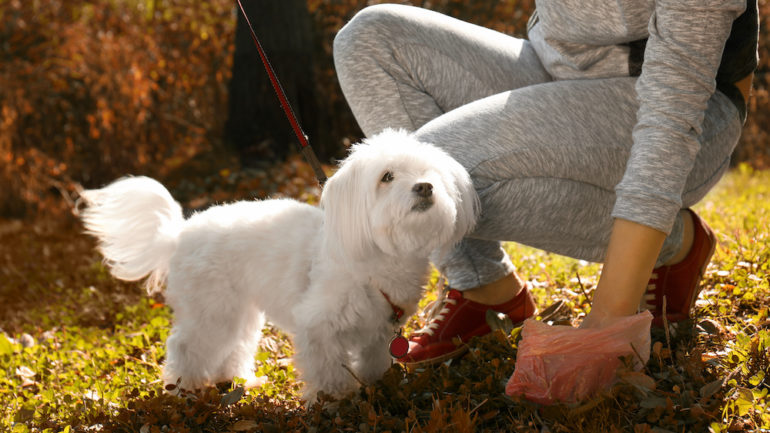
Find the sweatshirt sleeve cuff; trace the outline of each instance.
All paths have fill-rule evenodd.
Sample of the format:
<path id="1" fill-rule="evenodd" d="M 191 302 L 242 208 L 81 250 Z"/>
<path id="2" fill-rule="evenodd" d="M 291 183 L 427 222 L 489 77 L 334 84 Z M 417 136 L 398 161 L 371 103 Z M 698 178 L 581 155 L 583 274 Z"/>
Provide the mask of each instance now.
<path id="1" fill-rule="evenodd" d="M 613 218 L 619 218 L 647 226 L 665 233 L 667 236 L 671 232 L 677 215 L 681 208 L 680 204 L 659 198 L 645 195 L 618 195 L 612 214 Z"/>

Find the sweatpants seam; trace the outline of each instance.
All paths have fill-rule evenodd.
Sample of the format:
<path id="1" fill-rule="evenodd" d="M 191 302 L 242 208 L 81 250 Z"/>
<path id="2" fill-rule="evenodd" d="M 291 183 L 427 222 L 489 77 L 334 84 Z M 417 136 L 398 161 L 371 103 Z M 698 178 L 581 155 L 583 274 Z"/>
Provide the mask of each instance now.
<path id="1" fill-rule="evenodd" d="M 610 193 L 615 194 L 614 188 L 610 189 L 585 181 L 565 177 L 551 176 L 525 176 L 521 177 L 508 177 L 493 181 L 491 184 L 477 191 L 480 197 L 484 191 L 502 182 L 509 182 L 517 180 L 544 179 L 561 180 L 585 185 Z"/>
<path id="2" fill-rule="evenodd" d="M 496 162 L 526 151 L 541 151 L 541 149 L 530 147 L 521 147 L 514 150 L 510 150 L 492 155 L 488 158 L 479 161 L 474 165 L 467 169 L 469 174 L 473 177 L 476 171 L 482 166 L 486 164 L 491 164 Z M 592 148 L 598 148 L 607 149 L 604 147 L 598 146 L 586 145 L 583 149 L 588 150 Z M 522 177 L 522 179 L 530 177 L 534 178 L 538 177 L 547 178 L 559 178 L 555 176 L 529 176 L 527 177 Z M 563 179 L 569 179 L 568 177 Z"/>
<path id="3" fill-rule="evenodd" d="M 724 161 L 718 166 L 716 170 L 712 173 L 702 182 L 692 188 L 686 190 L 682 192 L 682 200 L 684 203 L 684 197 L 689 194 L 695 193 L 703 188 L 707 185 L 711 184 L 713 180 L 719 176 L 721 177 L 724 171 L 724 167 L 729 165 L 731 159 L 728 155 L 728 157 L 722 160 Z"/>
<path id="4" fill-rule="evenodd" d="M 559 180 L 588 186 L 599 190 L 606 193 L 614 194 L 614 190 L 609 190 L 603 187 L 586 182 L 568 178 L 558 177 L 536 176 L 529 176 L 527 177 L 511 177 L 501 180 L 496 181 L 482 190 L 477 191 L 480 198 L 484 193 L 484 191 L 500 185 L 500 184 L 510 182 L 517 180 L 534 179 L 540 179 Z M 592 238 L 587 238 L 582 236 L 578 237 L 574 233 L 568 232 L 564 232 L 560 234 L 579 239 L 583 245 L 593 245 L 595 240 Z M 475 239 L 487 240 L 489 239 L 478 238 L 474 238 L 472 232 L 468 237 Z"/>

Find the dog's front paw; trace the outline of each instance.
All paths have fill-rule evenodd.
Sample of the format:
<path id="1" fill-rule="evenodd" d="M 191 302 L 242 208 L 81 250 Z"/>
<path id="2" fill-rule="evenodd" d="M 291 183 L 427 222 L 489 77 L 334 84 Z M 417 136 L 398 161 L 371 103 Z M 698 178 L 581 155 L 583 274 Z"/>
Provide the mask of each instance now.
<path id="1" fill-rule="evenodd" d="M 301 400 L 305 402 L 305 407 L 308 408 L 312 407 L 315 403 L 322 399 L 323 393 L 318 389 L 314 387 L 304 386 L 301 393 Z"/>
<path id="2" fill-rule="evenodd" d="M 301 399 L 304 403 L 304 408 L 309 409 L 320 402 L 325 407 L 331 404 L 338 403 L 338 401 L 353 394 L 349 392 L 344 394 L 328 394 L 321 390 L 303 390 Z"/>
<path id="3" fill-rule="evenodd" d="M 383 349 L 387 343 L 383 342 L 373 347 L 364 347 L 358 359 L 353 362 L 352 369 L 357 376 L 358 380 L 368 385 L 372 384 L 381 379 L 387 370 L 391 367 L 392 359 L 390 355 Z"/>

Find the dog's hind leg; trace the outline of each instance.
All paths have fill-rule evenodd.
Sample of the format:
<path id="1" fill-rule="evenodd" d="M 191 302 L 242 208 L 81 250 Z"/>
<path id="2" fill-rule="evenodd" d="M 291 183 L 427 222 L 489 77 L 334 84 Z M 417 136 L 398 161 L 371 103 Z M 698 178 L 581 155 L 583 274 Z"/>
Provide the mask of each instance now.
<path id="1" fill-rule="evenodd" d="M 186 390 L 192 390 L 222 382 L 232 380 L 234 376 L 242 377 L 248 380 L 253 379 L 254 359 L 259 337 L 258 331 L 264 322 L 264 316 L 259 312 L 240 306 L 236 309 L 200 308 L 196 305 L 187 304 L 175 307 L 176 322 L 167 341 L 167 357 L 163 373 L 164 384 L 175 384 L 179 381 L 179 387 Z"/>
<path id="2" fill-rule="evenodd" d="M 246 387 L 252 387 L 258 384 L 255 374 L 255 355 L 258 349 L 259 343 L 262 337 L 262 329 L 265 323 L 265 314 L 260 312 L 255 314 L 252 321 L 247 322 L 242 329 L 234 329 L 233 333 L 241 333 L 240 337 L 236 338 L 235 346 L 230 354 L 223 362 L 216 377 L 231 378 L 238 377 L 246 380 Z"/>
<path id="3" fill-rule="evenodd" d="M 166 386 L 175 385 L 184 390 L 194 390 L 210 384 L 211 371 L 212 367 L 206 362 L 206 357 L 200 352 L 200 348 L 191 331 L 177 323 L 172 329 L 166 343 L 166 360 L 163 367 L 163 381 Z"/>

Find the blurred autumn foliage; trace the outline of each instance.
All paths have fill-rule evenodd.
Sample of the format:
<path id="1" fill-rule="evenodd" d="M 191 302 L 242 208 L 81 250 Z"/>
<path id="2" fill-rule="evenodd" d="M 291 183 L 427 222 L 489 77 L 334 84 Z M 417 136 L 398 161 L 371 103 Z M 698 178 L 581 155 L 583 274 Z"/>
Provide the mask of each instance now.
<path id="1" fill-rule="evenodd" d="M 0 122 L 0 184 L 0 214 L 22 215 L 57 200 L 51 189 L 68 192 L 75 182 L 94 186 L 121 175 L 147 173 L 160 176 L 220 139 L 227 97 L 226 88 L 230 68 L 234 22 L 232 5 L 229 1 L 192 2 L 179 0 L 165 1 L 62 1 L 50 0 L 31 2 L 13 0 L 1 3 L 3 19 L 0 29 L 0 99 L 2 118 Z"/>
<path id="2" fill-rule="evenodd" d="M 223 141 L 223 129 L 227 116 L 227 87 L 231 72 L 236 9 L 232 0 L 193 1 L 187 0 L 48 0 L 36 1 L 0 0 L 3 19 L 0 25 L 0 216 L 28 216 L 43 210 L 65 210 L 79 185 L 96 186 L 126 174 L 146 174 L 165 180 L 192 174 L 187 165 L 202 161 L 217 169 L 239 170 Z M 308 0 L 308 9 L 314 21 L 317 83 L 321 109 L 331 114 L 328 127 L 337 147 L 361 135 L 338 87 L 331 58 L 331 44 L 334 34 L 355 12 L 376 1 L 352 0 Z M 760 16 L 762 20 L 761 59 L 745 131 L 735 161 L 746 161 L 760 168 L 770 167 L 767 135 L 770 127 L 767 42 L 770 4 L 760 0 Z M 524 36 L 527 19 L 534 5 L 534 0 L 492 0 L 484 1 L 438 0 L 403 2 L 435 10 L 517 36 Z"/>

